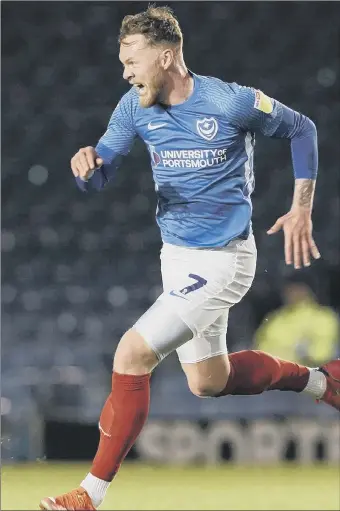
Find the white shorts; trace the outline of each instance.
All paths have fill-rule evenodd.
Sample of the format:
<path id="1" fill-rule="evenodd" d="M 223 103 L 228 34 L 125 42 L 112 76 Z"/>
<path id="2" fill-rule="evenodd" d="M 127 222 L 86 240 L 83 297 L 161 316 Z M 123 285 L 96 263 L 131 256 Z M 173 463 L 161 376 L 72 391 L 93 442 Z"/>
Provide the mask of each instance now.
<path id="1" fill-rule="evenodd" d="M 134 327 L 152 347 L 161 360 L 172 351 L 173 342 L 169 337 L 169 327 L 166 332 L 161 332 L 162 317 L 175 313 L 189 328 L 193 335 L 191 339 L 175 347 L 181 363 L 195 363 L 227 352 L 226 336 L 229 310 L 232 306 L 240 301 L 249 289 L 254 278 L 256 266 L 256 247 L 254 237 L 252 233 L 247 240 L 234 240 L 227 247 L 208 249 L 189 248 L 167 244 L 163 245 L 161 252 L 161 268 L 163 284 L 163 292 L 157 301 L 162 307 L 158 309 L 162 311 L 161 318 L 153 319 L 153 315 L 147 313 L 140 318 Z"/>

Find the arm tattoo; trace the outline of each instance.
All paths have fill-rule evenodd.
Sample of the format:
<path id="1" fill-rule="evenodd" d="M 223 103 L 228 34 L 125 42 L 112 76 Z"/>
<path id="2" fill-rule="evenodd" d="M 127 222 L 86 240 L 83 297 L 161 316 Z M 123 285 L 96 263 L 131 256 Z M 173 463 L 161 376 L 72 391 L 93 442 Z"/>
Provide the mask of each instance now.
<path id="1" fill-rule="evenodd" d="M 309 179 L 295 179 L 295 185 L 293 202 L 293 206 L 295 206 L 312 209 L 314 195 L 315 187 L 315 180 Z"/>

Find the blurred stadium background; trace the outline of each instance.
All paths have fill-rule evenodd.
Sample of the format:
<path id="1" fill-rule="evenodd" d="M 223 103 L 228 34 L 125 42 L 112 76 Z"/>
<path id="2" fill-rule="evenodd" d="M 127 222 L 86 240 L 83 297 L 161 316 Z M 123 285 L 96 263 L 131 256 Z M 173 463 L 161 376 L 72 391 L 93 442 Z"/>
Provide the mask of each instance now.
<path id="1" fill-rule="evenodd" d="M 150 306 L 161 290 L 159 263 L 160 236 L 154 220 L 155 196 L 147 152 L 139 141 L 124 162 L 113 184 L 100 193 L 82 194 L 74 184 L 68 160 L 81 146 L 94 145 L 105 129 L 112 110 L 126 89 L 118 59 L 117 35 L 122 17 L 146 8 L 146 2 L 3 2 L 2 8 L 2 372 L 1 415 L 3 509 L 35 509 L 41 494 L 63 491 L 78 484 L 88 467 L 70 462 L 92 459 L 98 441 L 97 420 L 109 388 L 113 352 L 121 335 Z M 115 495 L 102 509 L 275 509 L 340 509 L 338 414 L 323 405 L 316 406 L 308 397 L 287 393 L 269 393 L 261 396 L 202 400 L 190 395 L 175 355 L 170 357 L 154 372 L 150 421 L 119 477 Z M 186 64 L 194 71 L 262 89 L 267 94 L 310 116 L 318 127 L 320 162 L 314 216 L 315 237 L 323 257 L 304 274 L 320 302 L 340 313 L 339 77 L 339 31 L 340 5 L 335 2 L 168 2 L 175 10 L 184 31 Z M 293 182 L 288 143 L 258 138 L 256 157 L 256 188 L 253 220 L 259 255 L 257 273 L 251 292 L 231 313 L 227 343 L 232 351 L 252 347 L 255 331 L 268 314 L 281 305 L 281 289 L 291 270 L 284 266 L 282 236 L 268 237 L 265 230 L 290 206 Z M 221 467 L 208 467 L 224 461 Z"/>

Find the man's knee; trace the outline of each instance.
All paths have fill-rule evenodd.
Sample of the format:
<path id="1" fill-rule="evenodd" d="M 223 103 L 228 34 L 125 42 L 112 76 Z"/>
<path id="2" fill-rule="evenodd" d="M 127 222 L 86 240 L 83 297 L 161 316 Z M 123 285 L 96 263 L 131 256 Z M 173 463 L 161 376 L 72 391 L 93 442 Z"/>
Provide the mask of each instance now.
<path id="1" fill-rule="evenodd" d="M 223 354 L 212 357 L 205 360 L 194 363 L 182 363 L 182 367 L 186 375 L 189 388 L 193 394 L 199 397 L 217 397 L 225 389 L 228 379 L 230 371 L 229 359 L 227 354 Z"/>
<path id="2" fill-rule="evenodd" d="M 115 354 L 113 367 L 114 371 L 123 374 L 127 374 L 140 375 L 149 373 L 158 365 L 158 359 L 155 353 L 146 342 L 142 336 L 135 329 L 130 329 L 124 334 L 119 343 Z"/>
<path id="3" fill-rule="evenodd" d="M 190 391 L 196 396 L 201 398 L 216 397 L 222 392 L 226 385 L 227 381 L 227 376 L 224 382 L 220 381 L 212 382 L 214 381 L 201 380 L 189 381 L 188 383 Z"/>

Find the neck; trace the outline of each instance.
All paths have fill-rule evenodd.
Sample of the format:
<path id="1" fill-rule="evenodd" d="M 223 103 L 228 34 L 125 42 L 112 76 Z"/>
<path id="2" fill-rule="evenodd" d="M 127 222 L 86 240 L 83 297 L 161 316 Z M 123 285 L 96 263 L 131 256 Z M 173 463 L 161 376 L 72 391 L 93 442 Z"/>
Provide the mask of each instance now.
<path id="1" fill-rule="evenodd" d="M 162 103 L 166 105 L 174 105 L 179 104 L 185 102 L 192 93 L 194 87 L 194 83 L 193 79 L 184 63 L 185 62 L 178 62 L 174 64 L 173 69 L 169 73 L 167 83 L 164 89 L 162 97 Z"/>

